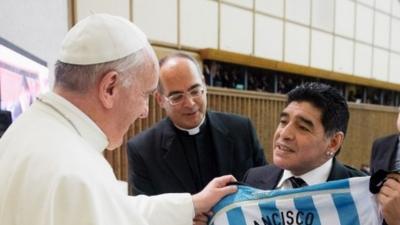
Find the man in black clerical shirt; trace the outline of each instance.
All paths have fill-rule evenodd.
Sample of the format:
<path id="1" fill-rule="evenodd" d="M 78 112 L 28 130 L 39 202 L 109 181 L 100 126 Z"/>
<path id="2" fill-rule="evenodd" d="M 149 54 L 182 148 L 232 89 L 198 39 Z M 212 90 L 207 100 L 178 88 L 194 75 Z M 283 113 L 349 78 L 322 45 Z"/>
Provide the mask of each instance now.
<path id="1" fill-rule="evenodd" d="M 151 128 L 136 136 L 128 142 L 129 181 L 133 193 L 152 195 L 171 192 L 185 192 L 196 193 L 200 190 L 214 177 L 226 174 L 233 174 L 239 181 L 248 168 L 265 165 L 265 158 L 254 128 L 249 119 L 238 115 L 207 111 L 206 85 L 198 63 L 191 56 L 181 53 L 176 53 L 166 57 L 160 61 L 160 78 L 156 98 L 160 106 L 165 110 L 167 117 Z"/>

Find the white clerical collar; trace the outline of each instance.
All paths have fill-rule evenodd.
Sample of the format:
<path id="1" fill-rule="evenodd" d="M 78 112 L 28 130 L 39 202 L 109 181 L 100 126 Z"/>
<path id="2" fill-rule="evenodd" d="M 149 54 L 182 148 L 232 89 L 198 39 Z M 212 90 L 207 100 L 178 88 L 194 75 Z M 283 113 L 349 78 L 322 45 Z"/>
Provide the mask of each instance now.
<path id="1" fill-rule="evenodd" d="M 49 92 L 38 97 L 38 101 L 51 110 L 54 111 L 54 114 L 59 116 L 67 124 L 79 135 L 86 141 L 95 149 L 101 153 L 108 145 L 108 141 L 106 136 L 93 120 L 90 119 L 87 115 L 74 105 L 66 99 L 59 95 L 53 92 Z"/>
<path id="2" fill-rule="evenodd" d="M 206 116 L 204 116 L 202 120 L 199 124 L 199 125 L 193 128 L 189 129 L 182 128 L 178 126 L 175 123 L 174 125 L 177 129 L 188 132 L 189 135 L 195 135 L 199 133 L 200 132 L 200 128 L 203 123 L 204 123 Z"/>
<path id="3" fill-rule="evenodd" d="M 295 176 L 293 173 L 288 170 L 284 170 L 283 174 L 277 186 L 278 189 L 291 187 L 291 186 L 288 181 L 289 178 L 293 176 L 302 178 L 307 184 L 308 185 L 320 184 L 321 183 L 326 182 L 329 176 L 331 169 L 333 165 L 333 160 L 332 158 L 330 159 L 320 166 L 306 173 L 299 176 Z"/>

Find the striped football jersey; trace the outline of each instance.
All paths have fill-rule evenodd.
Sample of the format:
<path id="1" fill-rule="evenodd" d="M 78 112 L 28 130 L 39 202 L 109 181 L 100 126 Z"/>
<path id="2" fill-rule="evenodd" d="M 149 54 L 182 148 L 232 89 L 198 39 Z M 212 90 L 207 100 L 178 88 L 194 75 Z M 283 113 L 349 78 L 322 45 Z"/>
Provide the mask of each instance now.
<path id="1" fill-rule="evenodd" d="M 382 225 L 382 217 L 379 213 L 378 205 L 375 196 L 369 192 L 369 177 L 354 177 L 356 178 L 343 179 L 295 189 L 275 190 L 266 191 L 253 188 L 247 186 L 239 185 L 236 193 L 228 196 L 221 200 L 213 209 L 214 216 L 210 220 L 209 225 Z"/>

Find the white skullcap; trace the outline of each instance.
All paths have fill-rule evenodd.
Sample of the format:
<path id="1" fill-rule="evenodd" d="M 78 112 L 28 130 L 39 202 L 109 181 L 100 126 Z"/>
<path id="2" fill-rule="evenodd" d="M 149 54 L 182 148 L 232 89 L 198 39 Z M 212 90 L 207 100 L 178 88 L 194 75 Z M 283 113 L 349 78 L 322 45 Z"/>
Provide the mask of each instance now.
<path id="1" fill-rule="evenodd" d="M 78 22 L 67 34 L 63 41 L 60 53 L 58 59 L 62 62 L 70 64 L 83 65 L 87 65 L 108 62 L 123 58 L 140 50 L 149 44 L 145 35 L 138 27 L 129 21 L 123 18 L 106 14 L 94 14 Z"/>

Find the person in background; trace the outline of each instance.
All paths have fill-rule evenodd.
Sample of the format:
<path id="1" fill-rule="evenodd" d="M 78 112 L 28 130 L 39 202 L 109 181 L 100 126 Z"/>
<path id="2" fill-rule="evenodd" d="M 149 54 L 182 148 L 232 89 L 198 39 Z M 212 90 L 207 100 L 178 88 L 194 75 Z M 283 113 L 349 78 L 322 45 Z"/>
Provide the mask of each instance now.
<path id="1" fill-rule="evenodd" d="M 274 135 L 273 142 L 273 165 L 269 165 L 250 169 L 246 174 L 243 180 L 246 184 L 262 189 L 278 189 L 295 188 L 307 185 L 312 185 L 334 180 L 348 178 L 356 176 L 365 176 L 362 172 L 344 165 L 337 160 L 336 156 L 339 152 L 344 140 L 349 119 L 349 113 L 346 101 L 342 95 L 335 89 L 327 85 L 320 83 L 305 83 L 295 88 L 288 93 L 287 105 L 283 110 L 281 114 L 279 123 Z"/>
<path id="2" fill-rule="evenodd" d="M 167 117 L 162 120 L 149 129 L 134 137 L 128 142 L 129 182 L 134 194 L 145 194 L 152 195 L 171 192 L 184 192 L 195 193 L 204 188 L 207 183 L 215 177 L 227 174 L 232 174 L 238 179 L 242 178 L 247 169 L 266 164 L 265 157 L 250 119 L 237 115 L 217 112 L 207 111 L 206 85 L 204 81 L 204 77 L 196 60 L 184 53 L 174 53 L 160 60 L 160 79 L 156 95 L 156 99 L 160 106 L 165 110 Z"/>
<path id="3" fill-rule="evenodd" d="M 400 144 L 399 140 L 400 136 L 398 132 L 375 140 L 372 146 L 370 163 L 372 175 L 379 170 L 392 171 L 400 171 L 400 152 L 399 148 Z M 378 195 L 378 200 L 381 205 L 381 211 L 385 219 L 384 224 L 393 225 L 400 224 L 400 175 L 396 173 L 391 173 L 393 174 L 389 175 L 390 179 L 387 180 Z M 400 131 L 400 113 L 398 113 L 397 121 L 396 123 L 398 131 Z"/>
<path id="4" fill-rule="evenodd" d="M 378 139 L 373 142 L 371 153 L 370 164 L 371 174 L 372 174 L 381 169 L 387 171 L 400 171 L 400 149 L 399 151 L 400 144 L 399 140 L 400 136 L 398 132 Z M 399 132 L 400 130 L 400 113 L 398 113 L 397 121 L 396 125 Z"/>
<path id="5" fill-rule="evenodd" d="M 55 83 L 53 91 L 39 97 L 28 110 L 24 113 L 9 127 L 0 141 L 0 224 L 36 225 L 51 224 L 63 225 L 110 224 L 126 225 L 131 224 L 155 224 L 186 225 L 201 219 L 220 198 L 235 191 L 235 187 L 225 185 L 236 180 L 229 175 L 214 179 L 199 194 L 169 194 L 151 197 L 143 196 L 133 197 L 121 190 L 111 167 L 102 155 L 104 149 L 114 149 L 121 145 L 123 138 L 129 127 L 136 119 L 145 118 L 148 112 L 148 98 L 157 87 L 159 68 L 155 54 L 143 33 L 133 24 L 124 18 L 103 14 L 93 14 L 78 23 L 66 34 L 55 69 Z"/>

